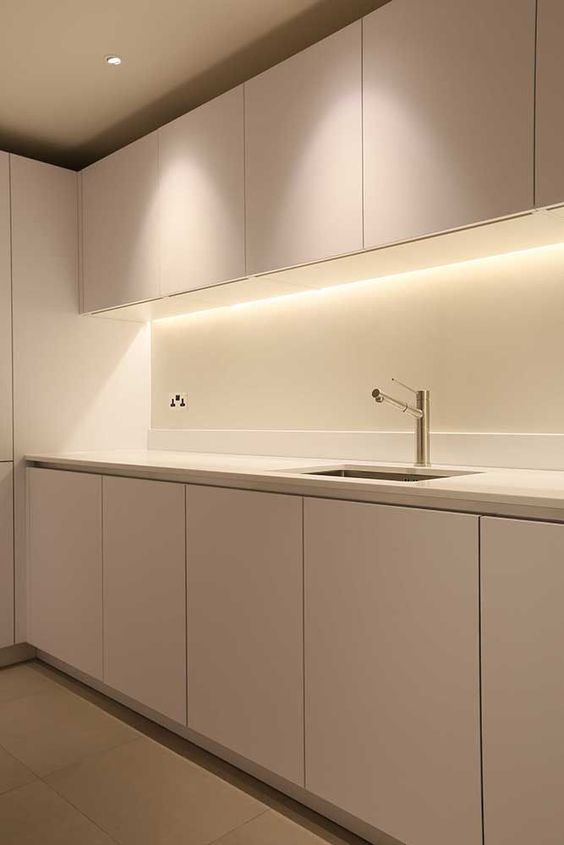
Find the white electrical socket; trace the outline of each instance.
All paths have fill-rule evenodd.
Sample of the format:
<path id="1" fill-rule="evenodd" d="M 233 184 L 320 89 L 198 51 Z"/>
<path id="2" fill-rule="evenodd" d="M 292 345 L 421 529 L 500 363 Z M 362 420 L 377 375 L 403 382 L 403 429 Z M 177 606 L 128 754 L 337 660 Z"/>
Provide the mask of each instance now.
<path id="1" fill-rule="evenodd" d="M 188 393 L 168 393 L 168 407 L 172 409 L 180 409 L 185 410 L 188 406 Z"/>

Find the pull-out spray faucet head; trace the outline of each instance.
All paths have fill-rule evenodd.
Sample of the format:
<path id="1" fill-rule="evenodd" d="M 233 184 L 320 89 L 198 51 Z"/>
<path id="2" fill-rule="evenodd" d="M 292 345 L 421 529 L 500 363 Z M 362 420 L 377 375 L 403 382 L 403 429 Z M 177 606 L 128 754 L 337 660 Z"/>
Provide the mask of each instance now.
<path id="1" fill-rule="evenodd" d="M 423 416 L 423 412 L 421 409 L 411 406 L 406 402 L 394 398 L 384 393 L 380 389 L 376 388 L 372 391 L 372 395 L 375 401 L 380 404 L 385 403 L 389 404 L 402 412 L 407 414 L 417 419 L 421 419 Z"/>

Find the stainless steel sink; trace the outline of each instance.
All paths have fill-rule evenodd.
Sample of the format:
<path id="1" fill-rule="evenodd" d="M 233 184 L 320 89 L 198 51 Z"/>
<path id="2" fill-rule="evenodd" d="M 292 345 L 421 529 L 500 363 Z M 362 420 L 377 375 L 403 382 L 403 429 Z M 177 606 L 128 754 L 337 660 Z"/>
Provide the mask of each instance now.
<path id="1" fill-rule="evenodd" d="M 477 474 L 469 471 L 425 470 L 420 472 L 409 469 L 369 469 L 365 467 L 343 467 L 333 469 L 321 470 L 323 469 L 305 471 L 299 474 L 315 476 L 335 477 L 355 479 L 378 480 L 384 480 L 400 482 L 417 482 L 452 477 Z"/>

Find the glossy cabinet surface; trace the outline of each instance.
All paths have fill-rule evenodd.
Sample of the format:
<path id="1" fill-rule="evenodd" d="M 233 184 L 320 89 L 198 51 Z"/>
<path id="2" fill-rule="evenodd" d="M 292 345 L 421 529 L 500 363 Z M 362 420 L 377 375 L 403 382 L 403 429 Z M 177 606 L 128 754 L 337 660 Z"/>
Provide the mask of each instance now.
<path id="1" fill-rule="evenodd" d="M 479 699 L 478 567 L 478 517 L 471 516 L 319 499 L 304 499 L 305 633 L 305 723 L 306 789 L 401 841 L 414 845 L 481 845 L 481 809 Z"/>
<path id="2" fill-rule="evenodd" d="M 103 674 L 102 647 L 102 477 L 95 475 L 30 467 L 28 474 L 28 629 L 31 644 L 64 662 L 100 680 Z"/>
<path id="3" fill-rule="evenodd" d="M 158 297 L 160 293 L 158 202 L 158 145 L 156 133 L 151 133 L 85 169 L 81 172 L 82 284 L 82 311 L 90 311 Z"/>
<path id="4" fill-rule="evenodd" d="M 564 138 L 564 110 L 562 106 L 562 92 L 564 84 L 564 3 L 560 0 L 538 0 L 537 66 L 536 87 L 536 190 L 535 205 L 540 207 L 564 203 L 564 173 L 563 160 Z"/>
<path id="5" fill-rule="evenodd" d="M 244 165 L 244 113 L 243 88 L 240 86 L 194 110 L 163 127 L 158 133 L 159 151 L 159 212 L 161 267 L 161 291 L 163 295 L 199 288 L 245 276 Z"/>
<path id="6" fill-rule="evenodd" d="M 12 325 L 11 290 L 10 195 L 9 158 L 7 153 L 0 152 L 0 461 L 8 461 L 12 459 Z"/>
<path id="7" fill-rule="evenodd" d="M 185 536 L 185 493 L 183 485 L 142 479 L 103 477 L 104 630 L 104 681 L 134 699 L 182 724 L 186 722 Z"/>
<path id="8" fill-rule="evenodd" d="M 358 21 L 245 83 L 246 209 L 247 241 L 247 272 L 253 274 L 313 261 L 362 249 L 361 25 Z"/>
<path id="9" fill-rule="evenodd" d="M 364 182 L 365 248 L 414 238 L 520 212 L 533 207 L 535 27 L 535 0 L 479 0 L 470 4 L 462 0 L 392 0 L 363 19 Z"/>
<path id="10" fill-rule="evenodd" d="M 484 796 L 486 845 L 528 845 L 532 842 L 561 845 L 564 826 L 564 805 L 562 801 L 562 785 L 564 781 L 564 682 L 563 659 L 564 625 L 564 525 L 483 517 L 481 538 Z"/>
<path id="11" fill-rule="evenodd" d="M 303 682 L 302 501 L 300 497 L 197 486 L 187 486 L 188 727 L 294 783 L 303 784 Z"/>
<path id="12" fill-rule="evenodd" d="M 14 580 L 13 557 L 13 465 L 9 462 L 0 462 L 0 648 L 13 644 L 14 640 Z"/>

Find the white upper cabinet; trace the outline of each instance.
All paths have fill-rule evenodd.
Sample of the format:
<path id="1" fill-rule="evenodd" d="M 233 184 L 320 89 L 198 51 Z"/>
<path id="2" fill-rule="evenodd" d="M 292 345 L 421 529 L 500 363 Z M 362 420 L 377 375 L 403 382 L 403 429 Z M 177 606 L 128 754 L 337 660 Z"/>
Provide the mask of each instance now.
<path id="1" fill-rule="evenodd" d="M 393 0 L 364 19 L 363 49 L 365 248 L 406 240 L 520 212 L 533 207 L 535 15 L 535 0 L 425 0 Z M 558 9 L 562 28 L 564 16 L 560 0 L 545 3 Z M 561 145 L 555 139 L 561 182 Z M 560 39 L 558 61 L 564 69 Z"/>
<path id="2" fill-rule="evenodd" d="M 536 0 L 392 0 L 365 17 L 82 171 L 82 310 L 88 312 L 144 301 L 435 234 L 529 211 L 535 204 L 535 56 Z M 564 36 L 564 5 L 558 0 L 538 0 L 537 161 L 537 206 L 564 202 L 564 171 L 560 165 L 564 121 L 560 104 L 560 81 L 564 79 L 564 61 L 560 47 Z"/>
<path id="3" fill-rule="evenodd" d="M 163 295 L 190 290 L 245 276 L 244 192 L 244 139 L 243 90 L 241 86 L 188 113 L 159 130 L 160 231 L 161 235 L 161 291 Z"/>
<path id="4" fill-rule="evenodd" d="M 158 142 L 156 133 L 152 133 L 94 164 L 82 171 L 82 310 L 86 312 L 158 297 L 160 292 L 159 271 L 158 185 Z"/>
<path id="5" fill-rule="evenodd" d="M 562 93 L 564 86 L 564 4 L 561 0 L 538 0 L 537 72 L 536 111 L 536 190 L 535 205 L 540 207 L 564 203 L 564 172 L 563 161 L 564 139 L 564 113 Z"/>
<path id="6" fill-rule="evenodd" d="M 11 332 L 11 272 L 10 249 L 10 200 L 9 155 L 0 151 L 0 461 L 12 460 L 12 387 Z"/>
<path id="7" fill-rule="evenodd" d="M 483 518 L 481 544 L 483 740 L 485 834 L 486 845 L 527 845 L 534 842 L 544 845 L 562 845 L 564 830 L 564 804 L 562 798 L 564 779 L 564 664 L 562 646 L 564 638 L 564 525 L 505 519 Z"/>
<path id="8" fill-rule="evenodd" d="M 482 844 L 479 709 L 478 517 L 466 515 L 317 499 L 304 499 L 305 576 L 305 764 L 307 789 L 408 845 L 476 845 Z"/>
<path id="9" fill-rule="evenodd" d="M 247 272 L 253 274 L 314 261 L 336 255 L 360 250 L 362 246 L 362 173 L 361 24 L 360 20 L 245 83 L 246 207 L 247 239 Z"/>

